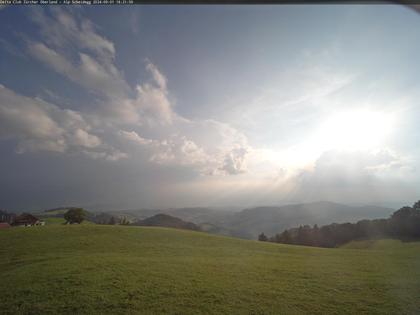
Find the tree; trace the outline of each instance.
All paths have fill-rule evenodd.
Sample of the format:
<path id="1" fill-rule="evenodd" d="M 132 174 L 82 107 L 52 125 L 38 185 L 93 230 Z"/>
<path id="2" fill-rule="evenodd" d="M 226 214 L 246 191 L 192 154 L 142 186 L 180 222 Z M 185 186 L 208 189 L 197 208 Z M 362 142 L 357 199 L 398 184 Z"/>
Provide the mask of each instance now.
<path id="1" fill-rule="evenodd" d="M 267 236 L 263 233 L 262 233 L 258 236 L 258 240 L 261 241 L 268 241 L 268 240 Z"/>
<path id="2" fill-rule="evenodd" d="M 311 232 L 311 245 L 314 246 L 319 246 L 321 241 L 320 235 L 320 231 L 318 226 L 319 225 L 315 224 Z"/>
<path id="3" fill-rule="evenodd" d="M 305 245 L 312 245 L 311 242 L 311 227 L 308 225 L 303 225 L 305 226 L 300 226 L 297 231 L 297 237 L 296 239 L 298 244 Z"/>
<path id="4" fill-rule="evenodd" d="M 85 218 L 87 214 L 87 212 L 82 208 L 71 208 L 64 214 L 64 218 L 66 221 L 66 223 L 72 224 L 76 223 L 80 224 Z"/>
<path id="5" fill-rule="evenodd" d="M 281 235 L 281 237 L 280 238 L 282 243 L 289 244 L 292 242 L 291 236 L 288 230 L 285 230 Z"/>
<path id="6" fill-rule="evenodd" d="M 116 217 L 112 216 L 111 217 L 108 224 L 111 225 L 115 225 L 117 223 L 115 218 Z"/>
<path id="7" fill-rule="evenodd" d="M 414 214 L 414 209 L 410 207 L 406 206 L 405 206 L 396 211 L 392 214 L 391 218 L 395 220 L 403 220 L 407 219 Z M 415 205 L 416 207 L 416 204 Z"/>

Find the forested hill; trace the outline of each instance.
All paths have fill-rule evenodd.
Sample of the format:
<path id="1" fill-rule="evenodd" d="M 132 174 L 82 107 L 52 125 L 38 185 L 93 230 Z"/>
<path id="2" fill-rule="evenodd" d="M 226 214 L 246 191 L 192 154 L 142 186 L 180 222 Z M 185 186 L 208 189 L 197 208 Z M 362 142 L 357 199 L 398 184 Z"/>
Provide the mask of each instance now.
<path id="1" fill-rule="evenodd" d="M 388 219 L 361 220 L 356 223 L 347 223 L 339 224 L 335 223 L 319 227 L 315 224 L 312 228 L 310 225 L 304 225 L 297 228 L 286 229 L 281 233 L 268 237 L 263 233 L 259 235 L 259 240 L 266 241 L 270 241 L 279 243 L 305 245 L 310 246 L 335 247 L 349 242 L 353 240 L 379 238 L 391 238 L 405 240 L 415 240 L 420 239 L 420 200 L 411 207 L 406 206 L 396 211 Z"/>

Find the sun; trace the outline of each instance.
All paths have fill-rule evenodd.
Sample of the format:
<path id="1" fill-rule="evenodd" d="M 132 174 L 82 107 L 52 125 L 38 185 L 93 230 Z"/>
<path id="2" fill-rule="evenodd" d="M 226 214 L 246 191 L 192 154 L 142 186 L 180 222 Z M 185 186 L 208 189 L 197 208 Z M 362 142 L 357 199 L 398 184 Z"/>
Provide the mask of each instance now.
<path id="1" fill-rule="evenodd" d="M 397 124 L 397 113 L 376 110 L 360 109 L 355 109 L 331 113 L 323 118 L 319 118 L 319 122 L 318 126 L 310 130 L 306 130 L 306 136 L 302 137 L 302 142 L 298 142 L 290 147 L 285 149 L 280 152 L 273 152 L 266 160 L 275 160 L 279 165 L 292 170 L 312 165 L 324 152 L 333 150 L 352 152 L 368 151 L 370 152 L 388 148 L 391 144 L 390 138 L 394 132 Z"/>
<path id="2" fill-rule="evenodd" d="M 321 125 L 316 135 L 316 142 L 318 146 L 324 150 L 333 149 L 360 150 L 373 149 L 383 145 L 393 128 L 394 123 L 392 115 L 383 112 L 368 110 L 354 110 L 344 112 L 336 113 L 328 117 Z"/>

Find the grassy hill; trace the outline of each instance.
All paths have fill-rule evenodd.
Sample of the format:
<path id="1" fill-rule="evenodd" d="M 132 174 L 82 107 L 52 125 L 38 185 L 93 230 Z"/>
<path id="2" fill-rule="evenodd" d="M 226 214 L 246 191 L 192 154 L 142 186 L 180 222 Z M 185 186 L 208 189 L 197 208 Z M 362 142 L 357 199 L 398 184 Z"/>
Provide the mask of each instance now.
<path id="1" fill-rule="evenodd" d="M 374 244 L 362 245 L 353 243 L 349 248 L 331 249 L 284 245 L 243 240 L 196 232 L 162 228 L 85 225 L 74 226 L 53 225 L 41 227 L 7 229 L 0 231 L 0 264 L 1 276 L 0 295 L 2 302 L 1 314 L 138 314 L 369 314 L 418 314 L 420 307 L 420 244 L 380 241 L 378 248 Z"/>
<path id="2" fill-rule="evenodd" d="M 198 226 L 193 223 L 184 221 L 178 218 L 165 214 L 157 214 L 153 216 L 137 222 L 133 225 L 144 226 L 167 227 L 168 227 L 198 231 L 201 229 Z"/>

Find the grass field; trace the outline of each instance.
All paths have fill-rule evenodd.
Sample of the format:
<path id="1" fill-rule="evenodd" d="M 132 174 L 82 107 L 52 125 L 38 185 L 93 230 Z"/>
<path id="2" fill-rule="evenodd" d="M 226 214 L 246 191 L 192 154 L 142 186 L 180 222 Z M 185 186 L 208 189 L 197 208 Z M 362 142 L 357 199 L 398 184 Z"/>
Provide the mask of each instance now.
<path id="1" fill-rule="evenodd" d="M 41 217 L 40 219 L 45 222 L 46 225 L 62 225 L 66 222 L 64 218 L 56 217 Z M 81 223 L 83 225 L 84 225 L 95 224 L 86 220 Z"/>
<path id="2" fill-rule="evenodd" d="M 325 249 L 257 242 L 211 235 L 202 233 L 160 228 L 85 225 L 75 226 L 52 225 L 43 227 L 15 228 L 0 231 L 0 268 L 1 272 L 0 289 L 1 304 L 0 313 L 5 314 L 247 314 L 420 314 L 420 243 L 402 243 L 394 241 L 384 241 L 353 243 L 341 249 Z"/>

